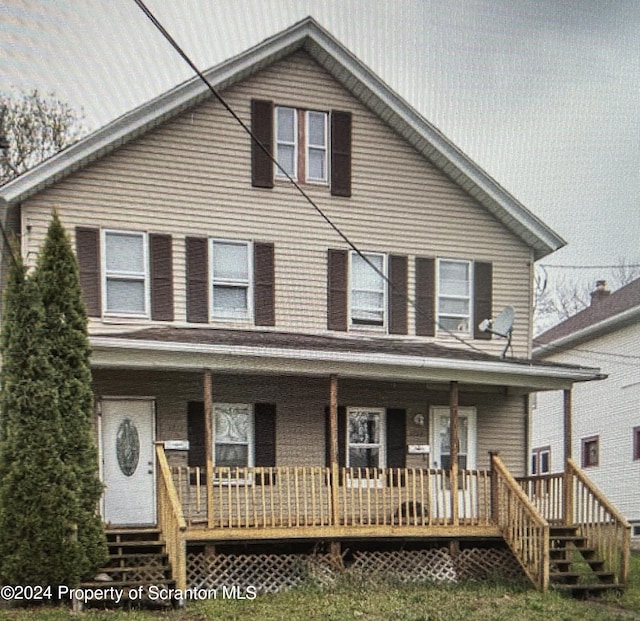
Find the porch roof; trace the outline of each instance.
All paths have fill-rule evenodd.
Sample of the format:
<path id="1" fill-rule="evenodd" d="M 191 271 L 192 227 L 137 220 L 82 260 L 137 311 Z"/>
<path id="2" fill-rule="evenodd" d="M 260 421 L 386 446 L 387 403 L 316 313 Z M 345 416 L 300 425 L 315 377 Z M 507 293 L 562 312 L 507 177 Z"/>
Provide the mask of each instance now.
<path id="1" fill-rule="evenodd" d="M 396 338 L 356 335 L 322 335 L 273 331 L 163 326 L 125 332 L 93 335 L 91 341 L 93 351 L 92 364 L 95 368 L 141 368 L 187 370 L 209 369 L 222 372 L 319 376 L 335 374 L 344 377 L 399 381 L 449 382 L 455 380 L 471 384 L 508 386 L 528 390 L 569 388 L 575 382 L 604 379 L 599 369 L 516 358 L 501 358 L 470 347 L 450 347 L 415 338 Z"/>

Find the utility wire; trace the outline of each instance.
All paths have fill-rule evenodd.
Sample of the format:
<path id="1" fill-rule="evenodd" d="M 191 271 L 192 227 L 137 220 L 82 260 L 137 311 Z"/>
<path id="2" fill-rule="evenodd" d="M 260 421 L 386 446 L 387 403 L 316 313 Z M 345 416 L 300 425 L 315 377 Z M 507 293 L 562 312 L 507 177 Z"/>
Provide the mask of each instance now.
<path id="1" fill-rule="evenodd" d="M 265 153 L 270 160 L 302 196 L 322 218 L 359 257 L 378 275 L 383 279 L 392 290 L 398 291 L 397 287 L 392 283 L 385 273 L 370 261 L 363 253 L 322 210 L 287 171 L 281 166 L 271 153 L 224 99 L 172 36 L 164 27 L 142 0 L 133 0 L 156 28 L 194 72 L 201 81 L 206 85 L 209 90 L 249 136 L 253 142 Z M 461 343 L 479 353 L 487 353 L 443 326 L 438 321 L 438 327 Z M 408 295 L 403 294 L 408 303 L 420 314 L 425 314 Z"/>
<path id="2" fill-rule="evenodd" d="M 640 268 L 640 263 L 628 264 L 606 265 L 557 265 L 545 263 L 539 263 L 538 267 L 549 269 L 605 269 L 628 268 Z"/>

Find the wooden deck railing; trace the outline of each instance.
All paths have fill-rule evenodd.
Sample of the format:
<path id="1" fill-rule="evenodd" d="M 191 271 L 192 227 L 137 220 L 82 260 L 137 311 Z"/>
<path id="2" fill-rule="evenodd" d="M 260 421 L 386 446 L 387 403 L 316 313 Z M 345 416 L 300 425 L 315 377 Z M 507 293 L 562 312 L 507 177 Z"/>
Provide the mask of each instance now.
<path id="1" fill-rule="evenodd" d="M 519 479 L 519 483 L 531 501 L 548 521 L 579 527 L 581 535 L 587 538 L 589 546 L 598 550 L 599 555 L 605 562 L 605 570 L 614 573 L 617 584 L 625 584 L 628 577 L 631 528 L 628 522 L 578 466 L 574 460 L 569 459 L 567 463 L 567 472 L 541 476 L 526 477 Z"/>
<path id="2" fill-rule="evenodd" d="M 590 547 L 597 548 L 600 557 L 605 561 L 605 571 L 610 571 L 614 573 L 617 584 L 626 584 L 628 578 L 631 529 L 630 525 L 624 517 L 605 497 L 603 493 L 588 478 L 572 459 L 568 459 L 568 472 L 572 476 L 573 492 L 573 505 L 574 523 L 580 526 L 582 535 L 586 537 Z"/>
<path id="3" fill-rule="evenodd" d="M 172 471 L 177 494 L 188 524 L 207 523 L 214 528 L 240 528 L 251 529 L 284 527 L 405 526 L 447 525 L 453 523 L 451 512 L 451 479 L 448 471 L 413 468 L 394 469 L 348 468 L 333 469 L 324 467 L 231 468 L 215 467 L 213 471 L 213 485 L 206 485 L 206 471 L 202 468 L 174 467 Z M 458 523 L 466 525 L 487 525 L 491 523 L 489 507 L 489 475 L 487 471 L 460 471 L 458 478 Z M 208 515 L 209 491 L 212 495 L 213 516 Z"/>
<path id="4" fill-rule="evenodd" d="M 491 454 L 492 474 L 492 517 L 501 530 L 505 539 L 533 584 L 541 591 L 547 590 L 549 583 L 549 524 L 534 506 L 518 483 L 509 472 L 497 454 Z"/>
<path id="5" fill-rule="evenodd" d="M 516 479 L 531 502 L 545 519 L 551 523 L 563 523 L 564 493 L 564 475 L 561 473 L 521 478 Z"/>
<path id="6" fill-rule="evenodd" d="M 176 588 L 182 590 L 187 588 L 186 577 L 186 546 L 184 535 L 187 527 L 180 502 L 175 489 L 171 473 L 162 444 L 158 443 L 156 447 L 157 466 L 158 525 L 165 543 L 167 554 L 176 584 Z"/>

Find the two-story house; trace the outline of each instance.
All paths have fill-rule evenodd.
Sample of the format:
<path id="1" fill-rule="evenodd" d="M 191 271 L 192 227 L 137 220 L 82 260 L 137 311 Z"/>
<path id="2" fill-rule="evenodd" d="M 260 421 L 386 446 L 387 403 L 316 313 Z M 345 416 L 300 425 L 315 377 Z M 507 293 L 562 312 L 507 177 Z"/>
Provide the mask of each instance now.
<path id="1" fill-rule="evenodd" d="M 325 542 L 335 555 L 342 543 L 455 540 L 507 541 L 534 582 L 544 589 L 548 583 L 548 527 L 510 478 L 527 474 L 528 394 L 598 378 L 599 370 L 530 360 L 533 263 L 565 242 L 499 185 L 310 17 L 207 72 L 206 77 L 264 147 L 255 142 L 196 77 L 116 120 L 3 187 L 3 218 L 20 234 L 22 254 L 31 260 L 42 242 L 54 208 L 74 240 L 90 326 L 97 429 L 105 493 L 100 511 L 110 529 L 159 526 L 180 586 L 206 579 L 184 559 L 223 553 L 225 544 L 283 542 Z M 502 356 L 506 341 L 477 327 L 507 305 L 516 309 L 510 356 Z"/>
<path id="2" fill-rule="evenodd" d="M 640 277 L 612 292 L 607 289 L 605 281 L 598 281 L 589 306 L 535 338 L 533 353 L 534 359 L 565 363 L 583 363 L 601 366 L 608 376 L 606 381 L 578 385 L 573 392 L 575 410 L 572 446 L 566 447 L 562 438 L 562 396 L 554 391 L 539 394 L 531 419 L 531 474 L 542 476 L 562 470 L 567 447 L 593 480 L 616 505 L 631 524 L 636 545 L 640 544 L 640 365 L 637 360 L 640 349 Z"/>

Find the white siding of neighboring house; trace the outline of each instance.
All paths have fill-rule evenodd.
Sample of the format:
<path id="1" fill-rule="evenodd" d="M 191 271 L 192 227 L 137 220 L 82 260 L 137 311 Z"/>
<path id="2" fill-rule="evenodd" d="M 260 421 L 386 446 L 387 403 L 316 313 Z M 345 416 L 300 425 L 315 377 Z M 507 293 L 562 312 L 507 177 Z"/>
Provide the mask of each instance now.
<path id="1" fill-rule="evenodd" d="M 609 376 L 606 380 L 574 385 L 573 394 L 573 458 L 581 465 L 581 439 L 591 436 L 599 436 L 599 466 L 584 469 L 586 473 L 625 516 L 640 529 L 640 460 L 633 460 L 633 428 L 640 426 L 640 365 L 637 360 L 640 355 L 640 324 L 636 324 L 579 344 L 573 349 L 545 358 L 550 361 L 600 367 Z M 536 408 L 532 410 L 531 425 L 531 448 L 551 445 L 552 471 L 561 471 L 563 466 L 563 397 L 561 392 L 538 393 Z"/>
<path id="2" fill-rule="evenodd" d="M 272 191 L 250 187 L 250 139 L 218 104 L 210 99 L 32 197 L 22 204 L 23 254 L 32 261 L 44 237 L 53 207 L 57 209 L 66 228 L 73 234 L 77 225 L 172 234 L 176 324 L 186 322 L 185 279 L 185 236 L 207 236 L 275 242 L 276 330 L 326 332 L 327 314 L 326 249 L 347 247 L 302 197 L 288 184 L 277 181 Z M 529 355 L 532 253 L 527 246 L 346 91 L 304 52 L 298 52 L 224 92 L 226 99 L 248 125 L 251 98 L 270 99 L 279 104 L 326 110 L 347 110 L 353 113 L 352 198 L 332 198 L 327 187 L 305 184 L 306 191 L 346 235 L 363 250 L 403 254 L 409 257 L 409 297 L 415 296 L 414 256 L 424 256 L 469 259 L 493 262 L 494 315 L 507 304 L 517 309 L 513 343 L 515 356 Z M 92 331 L 125 330 L 142 325 L 138 321 L 92 321 Z M 484 351 L 500 353 L 505 343 L 497 339 L 479 344 Z M 414 331 L 414 310 L 409 306 L 409 331 Z M 462 345 L 443 335 L 438 339 L 454 346 Z"/>

